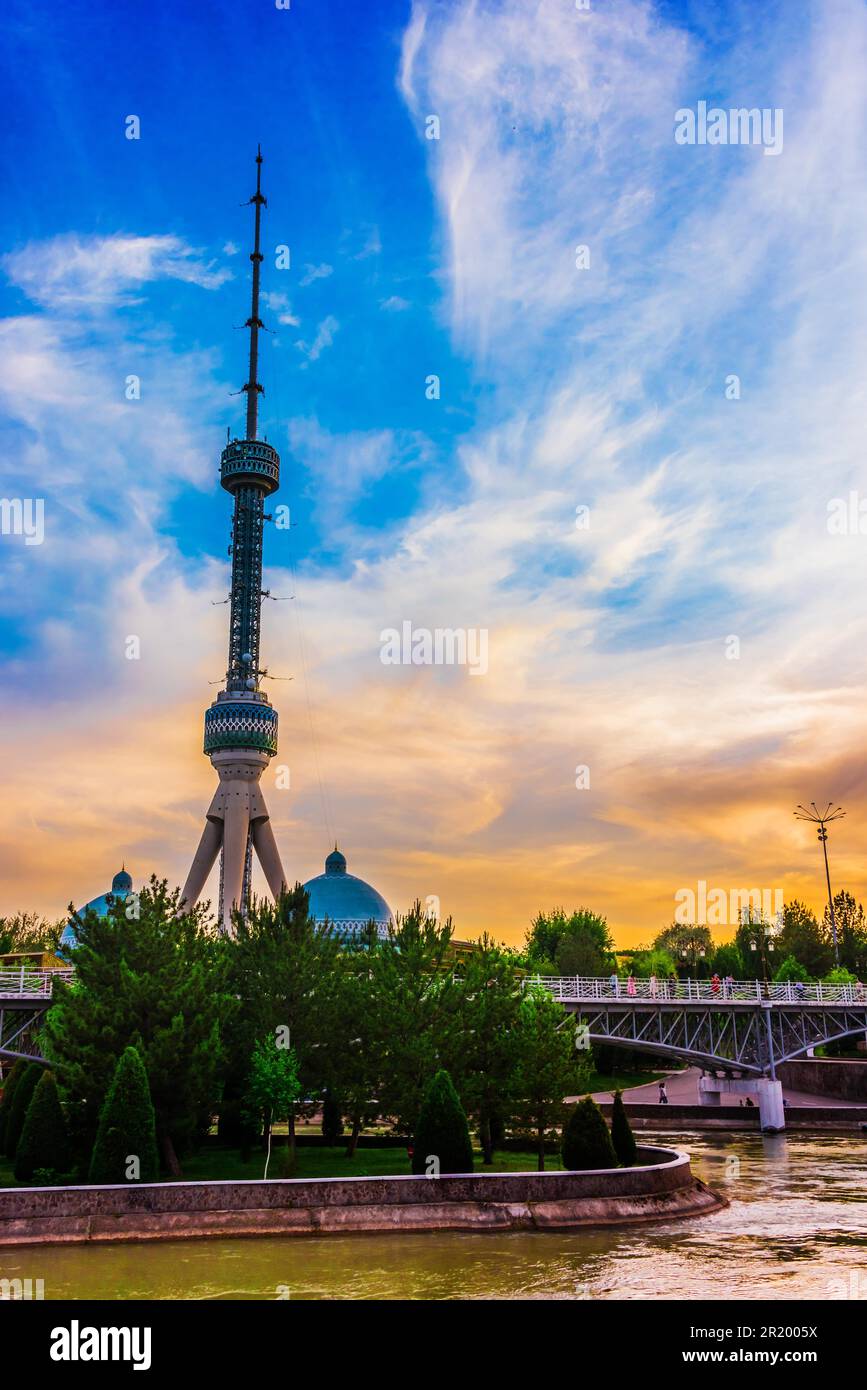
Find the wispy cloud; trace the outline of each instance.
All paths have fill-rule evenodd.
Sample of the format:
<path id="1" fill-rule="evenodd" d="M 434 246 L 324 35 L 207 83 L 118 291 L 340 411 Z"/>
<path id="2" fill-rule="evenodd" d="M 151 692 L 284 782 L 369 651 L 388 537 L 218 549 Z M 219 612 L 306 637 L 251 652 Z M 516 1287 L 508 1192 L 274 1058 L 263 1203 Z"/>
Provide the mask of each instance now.
<path id="1" fill-rule="evenodd" d="M 305 356 L 308 362 L 316 361 L 326 349 L 332 345 L 335 336 L 340 326 L 338 321 L 333 315 L 329 315 L 319 323 L 312 344 L 299 339 L 295 345 Z"/>
<path id="2" fill-rule="evenodd" d="M 323 263 L 316 265 L 307 263 L 304 268 L 304 273 L 298 282 L 301 287 L 305 287 L 319 279 L 328 278 L 333 272 L 333 267 L 327 263 Z"/>
<path id="3" fill-rule="evenodd" d="M 173 235 L 150 236 L 114 235 L 106 237 L 82 237 L 68 233 L 43 242 L 32 243 L 3 257 L 2 265 L 8 279 L 19 288 L 34 302 L 44 307 L 59 310 L 101 309 L 134 301 L 136 291 L 149 282 L 166 278 L 181 280 L 208 289 L 216 289 L 232 276 L 230 271 L 202 258 L 201 253 Z"/>

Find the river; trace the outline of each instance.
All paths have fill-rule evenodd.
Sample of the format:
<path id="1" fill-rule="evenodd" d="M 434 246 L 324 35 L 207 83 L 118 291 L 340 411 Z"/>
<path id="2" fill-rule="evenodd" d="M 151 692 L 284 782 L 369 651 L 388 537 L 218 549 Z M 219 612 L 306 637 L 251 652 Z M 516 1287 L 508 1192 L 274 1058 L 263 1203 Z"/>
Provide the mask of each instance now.
<path id="1" fill-rule="evenodd" d="M 730 1200 L 727 1209 L 702 1219 L 567 1233 L 441 1234 L 304 1238 L 257 1238 L 0 1250 L 0 1274 L 44 1280 L 46 1299 L 433 1299 L 711 1299 L 715 1300 L 867 1298 L 867 1136 L 685 1133 L 656 1136 L 656 1142 L 690 1151 L 695 1171 Z"/>

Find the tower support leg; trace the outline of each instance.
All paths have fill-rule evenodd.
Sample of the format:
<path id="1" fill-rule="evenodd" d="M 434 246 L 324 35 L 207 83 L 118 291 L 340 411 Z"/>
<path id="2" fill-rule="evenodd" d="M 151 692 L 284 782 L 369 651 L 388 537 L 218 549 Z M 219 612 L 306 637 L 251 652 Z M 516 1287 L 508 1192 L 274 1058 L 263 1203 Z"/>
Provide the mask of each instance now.
<path id="1" fill-rule="evenodd" d="M 207 819 L 185 886 L 182 891 L 181 911 L 190 911 L 198 900 L 218 855 L 223 840 L 223 822 Z"/>
<path id="2" fill-rule="evenodd" d="M 224 931 L 231 930 L 232 911 L 241 908 L 243 900 L 243 885 L 249 827 L 249 820 L 247 807 L 241 798 L 237 803 L 230 802 L 227 807 L 224 822 L 223 847 L 223 885 L 222 926 Z"/>
<path id="3" fill-rule="evenodd" d="M 253 824 L 253 845 L 274 899 L 278 901 L 281 894 L 287 887 L 285 877 L 270 819 L 260 819 Z"/>

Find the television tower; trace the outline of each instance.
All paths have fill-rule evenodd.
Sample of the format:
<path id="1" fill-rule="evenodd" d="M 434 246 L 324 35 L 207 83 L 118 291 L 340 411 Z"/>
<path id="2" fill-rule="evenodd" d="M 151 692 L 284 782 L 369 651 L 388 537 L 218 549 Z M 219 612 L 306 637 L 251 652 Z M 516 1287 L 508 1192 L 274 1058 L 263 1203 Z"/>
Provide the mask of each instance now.
<path id="1" fill-rule="evenodd" d="M 259 663 L 261 617 L 264 502 L 279 487 L 279 457 L 275 449 L 257 437 L 258 396 L 264 390 L 258 379 L 258 333 L 264 326 L 259 316 L 261 210 L 267 203 L 261 191 L 261 148 L 257 152 L 257 188 L 249 202 L 255 206 L 254 249 L 252 253 L 252 308 L 246 324 L 250 331 L 248 380 L 242 389 L 246 394 L 246 438 L 229 440 L 221 455 L 221 484 L 234 498 L 228 665 L 225 685 L 204 715 L 204 749 L 219 777 L 219 785 L 206 815 L 205 827 L 182 893 L 182 905 L 189 911 L 197 902 L 219 852 L 221 856 L 219 919 L 223 931 L 230 931 L 232 911 L 244 911 L 250 899 L 252 854 L 255 850 L 274 898 L 284 890 L 286 881 L 259 779 L 277 750 L 278 715 L 259 685 L 262 674 Z"/>

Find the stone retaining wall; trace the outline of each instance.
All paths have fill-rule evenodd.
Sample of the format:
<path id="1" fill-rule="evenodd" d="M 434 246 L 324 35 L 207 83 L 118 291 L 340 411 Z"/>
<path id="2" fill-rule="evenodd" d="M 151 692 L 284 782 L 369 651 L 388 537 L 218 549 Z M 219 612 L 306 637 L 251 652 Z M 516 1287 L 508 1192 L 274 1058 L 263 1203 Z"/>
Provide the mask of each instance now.
<path id="1" fill-rule="evenodd" d="M 668 1218 L 717 1210 L 725 1202 L 692 1175 L 688 1156 L 673 1150 L 641 1146 L 636 1168 L 570 1173 L 521 1173 L 457 1175 L 433 1179 L 421 1176 L 193 1183 L 0 1189 L 0 1245 L 219 1236 L 439 1230 L 552 1229 Z"/>
<path id="2" fill-rule="evenodd" d="M 778 1075 L 784 1086 L 792 1090 L 834 1097 L 852 1102 L 863 1102 L 867 1108 L 867 1062 L 854 1059 L 796 1059 L 781 1064 L 778 1068 Z"/>
<path id="3" fill-rule="evenodd" d="M 672 1131 L 677 1132 L 690 1129 L 705 1130 L 760 1130 L 760 1117 L 758 1107 L 688 1105 L 626 1102 L 625 1106 L 630 1124 L 634 1130 Z M 867 1129 L 867 1105 L 846 1107 L 831 1105 L 785 1107 L 785 1129 L 800 1130 L 859 1131 Z M 610 1120 L 612 1112 L 611 1102 L 599 1102 L 603 1114 Z"/>

